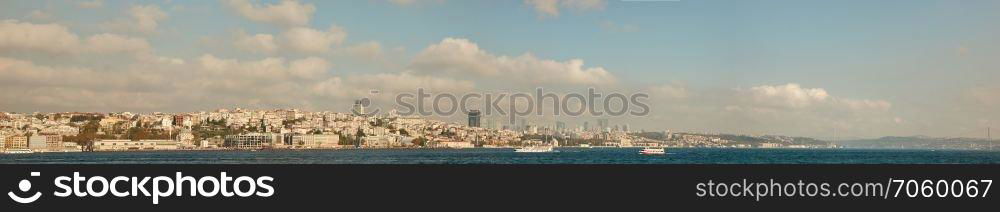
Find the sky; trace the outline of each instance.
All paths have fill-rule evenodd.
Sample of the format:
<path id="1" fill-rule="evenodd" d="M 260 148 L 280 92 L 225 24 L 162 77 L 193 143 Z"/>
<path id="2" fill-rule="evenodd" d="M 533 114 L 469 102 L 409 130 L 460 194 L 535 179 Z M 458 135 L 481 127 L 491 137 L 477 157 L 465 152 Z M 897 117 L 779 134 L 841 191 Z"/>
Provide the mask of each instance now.
<path id="1" fill-rule="evenodd" d="M 184 1 L 41 0 L 0 2 L 0 112 L 188 112 L 230 108 L 298 108 L 311 111 L 347 111 L 354 99 L 370 97 L 389 110 L 394 96 L 422 88 L 438 93 L 526 92 L 541 87 L 561 94 L 586 92 L 589 87 L 609 93 L 648 93 L 649 114 L 641 116 L 595 117 L 540 116 L 527 118 L 542 126 L 562 121 L 574 126 L 604 118 L 633 129 L 806 136 L 834 139 L 919 135 L 947 137 L 984 137 L 986 127 L 1000 128 L 1000 61 L 1000 2 L 989 0 L 940 1 L 698 0 L 662 1 L 565 0 L 458 1 L 454 0 L 350 0 L 340 1 L 252 0 Z M 461 121 L 461 115 L 441 118 Z"/>

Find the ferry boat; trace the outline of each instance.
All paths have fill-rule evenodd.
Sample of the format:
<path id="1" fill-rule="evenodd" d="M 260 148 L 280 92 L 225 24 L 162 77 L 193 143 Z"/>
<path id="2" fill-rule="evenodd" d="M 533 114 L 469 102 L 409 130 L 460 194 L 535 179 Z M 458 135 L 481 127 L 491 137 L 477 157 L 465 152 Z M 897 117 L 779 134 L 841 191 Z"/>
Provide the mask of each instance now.
<path id="1" fill-rule="evenodd" d="M 531 146 L 529 147 L 524 147 L 516 149 L 515 148 L 515 152 L 528 153 L 538 153 L 549 152 L 553 152 L 554 150 L 553 146 Z"/>
<path id="2" fill-rule="evenodd" d="M 33 153 L 33 151 L 29 149 L 9 149 L 4 151 L 1 153 L 8 154 L 24 154 Z"/>
<path id="3" fill-rule="evenodd" d="M 550 142 L 548 145 L 524 147 L 515 149 L 515 152 L 526 153 L 537 153 L 554 152 L 554 147 L 558 147 L 559 146 L 559 142 L 556 138 L 551 138 Z"/>
<path id="4" fill-rule="evenodd" d="M 665 149 L 663 148 L 653 148 L 647 147 L 640 151 L 640 154 L 645 155 L 661 155 L 665 154 Z"/>
<path id="5" fill-rule="evenodd" d="M 579 147 L 584 148 L 594 148 L 589 144 L 579 144 Z"/>

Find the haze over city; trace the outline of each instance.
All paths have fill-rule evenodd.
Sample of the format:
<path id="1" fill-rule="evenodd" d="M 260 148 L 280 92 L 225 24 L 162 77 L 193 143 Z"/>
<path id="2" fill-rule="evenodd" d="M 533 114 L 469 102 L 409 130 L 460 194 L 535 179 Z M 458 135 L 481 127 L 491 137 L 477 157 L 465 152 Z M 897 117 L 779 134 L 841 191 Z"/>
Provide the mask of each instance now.
<path id="1" fill-rule="evenodd" d="M 588 0 L 456 1 L 441 0 L 273 1 L 228 0 L 216 1 L 41 1 L 7 1 L 0 3 L 0 112 L 183 112 L 210 111 L 221 108 L 288 109 L 347 112 L 358 98 L 370 98 L 384 110 L 392 109 L 394 96 L 423 89 L 436 93 L 531 92 L 540 87 L 559 93 L 585 93 L 590 87 L 605 93 L 647 93 L 650 114 L 643 116 L 600 117 L 530 116 L 537 123 L 564 122 L 577 125 L 603 118 L 638 129 L 847 138 L 911 135 L 971 137 L 1000 121 L 1000 63 L 995 58 L 1000 52 L 999 1 L 857 1 L 728 1 L 694 0 L 647 2 Z M 462 113 L 444 120 L 464 120 Z"/>

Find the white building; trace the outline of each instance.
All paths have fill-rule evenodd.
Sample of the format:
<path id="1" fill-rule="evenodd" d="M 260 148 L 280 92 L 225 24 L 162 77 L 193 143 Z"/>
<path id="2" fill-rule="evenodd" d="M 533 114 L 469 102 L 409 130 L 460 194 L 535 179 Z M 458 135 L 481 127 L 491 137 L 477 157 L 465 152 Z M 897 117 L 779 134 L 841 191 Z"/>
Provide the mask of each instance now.
<path id="1" fill-rule="evenodd" d="M 777 148 L 783 146 L 779 143 L 761 143 L 761 148 Z"/>
<path id="2" fill-rule="evenodd" d="M 291 136 L 291 145 L 298 148 L 335 148 L 339 147 L 339 135 L 331 134 L 318 134 L 310 135 L 300 134 Z"/>
<path id="3" fill-rule="evenodd" d="M 170 140 L 142 140 L 138 141 L 124 140 L 101 140 L 93 142 L 93 151 L 133 151 L 144 150 L 148 151 L 163 150 L 176 150 L 178 147 L 178 142 Z"/>
<path id="4" fill-rule="evenodd" d="M 49 148 L 47 148 L 46 139 L 47 136 L 37 135 L 33 135 L 28 138 L 28 148 L 36 152 L 45 151 Z"/>
<path id="5" fill-rule="evenodd" d="M 474 144 L 470 142 L 460 141 L 447 141 L 443 142 L 438 142 L 436 143 L 436 147 L 441 148 L 474 148 L 475 146 Z"/>
<path id="6" fill-rule="evenodd" d="M 282 137 L 278 134 L 268 133 L 249 133 L 251 134 L 239 135 L 230 135 L 226 136 L 224 141 L 223 146 L 231 148 L 240 149 L 259 149 L 267 147 L 269 148 L 274 146 L 277 143 L 282 141 Z"/>

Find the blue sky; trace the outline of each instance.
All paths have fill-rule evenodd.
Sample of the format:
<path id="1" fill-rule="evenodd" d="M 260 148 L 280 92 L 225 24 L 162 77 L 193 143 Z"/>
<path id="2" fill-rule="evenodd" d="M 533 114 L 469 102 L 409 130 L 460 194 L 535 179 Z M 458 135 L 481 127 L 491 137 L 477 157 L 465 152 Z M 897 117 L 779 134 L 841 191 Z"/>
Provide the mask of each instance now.
<path id="1" fill-rule="evenodd" d="M 693 0 L 650 2 L 587 0 L 522 1 L 382 0 L 324 1 L 20 1 L 0 3 L 0 18 L 14 24 L 6 25 L 8 33 L 61 25 L 85 47 L 89 36 L 107 34 L 141 40 L 149 45 L 123 52 L 94 51 L 70 55 L 39 50 L 41 45 L 26 45 L 8 34 L 0 55 L 8 63 L 26 62 L 24 70 L 7 68 L 7 74 L 32 73 L 33 68 L 93 70 L 97 74 L 145 73 L 143 80 L 168 80 L 162 86 L 134 85 L 100 88 L 54 83 L 48 88 L 10 87 L 2 98 L 37 98 L 19 103 L 0 103 L 0 110 L 14 112 L 68 110 L 115 111 L 187 111 L 246 105 L 265 107 L 300 107 L 322 110 L 354 98 L 350 84 L 394 77 L 417 80 L 398 84 L 439 88 L 444 91 L 487 91 L 507 83 L 519 88 L 565 84 L 564 90 L 598 86 L 605 89 L 651 92 L 655 115 L 617 119 L 643 128 L 827 136 L 833 131 L 857 137 L 924 134 L 945 136 L 995 125 L 1000 115 L 994 108 L 1000 103 L 1000 64 L 993 58 L 1000 54 L 1000 1 L 891 1 Z M 261 68 L 262 75 L 279 73 L 274 90 L 318 90 L 326 84 L 337 89 L 292 97 L 264 92 L 243 93 L 234 88 L 267 79 L 232 80 L 227 86 L 211 87 L 208 82 L 174 82 L 176 76 L 200 78 L 211 62 L 230 61 L 235 72 L 257 68 L 254 63 L 277 58 L 285 68 Z M 79 92 L 75 96 L 141 96 L 149 101 L 116 104 L 96 103 L 91 100 L 58 106 L 49 102 L 70 95 L 56 92 Z M 294 48 L 287 33 L 299 28 L 333 35 L 319 49 Z M 520 69 L 526 73 L 579 74 L 579 81 L 553 82 L 523 80 Z M 307 77 L 311 80 L 279 78 L 301 73 L 290 64 L 311 57 L 321 72 Z M 256 35 L 270 37 L 269 48 L 252 51 L 232 43 Z M 511 77 L 498 79 L 479 73 L 434 73 L 439 70 L 475 66 Z M 270 14 L 267 7 L 285 4 L 313 8 L 312 13 Z M 156 8 L 164 17 L 145 19 L 129 12 L 135 7 Z M 478 53 L 471 55 L 447 56 L 468 46 L 473 44 Z M 552 71 L 546 66 L 518 65 L 550 60 L 559 64 Z M 166 65 L 150 62 L 152 57 L 183 62 Z M 570 60 L 583 60 L 582 70 L 573 69 Z M 613 84 L 593 84 L 594 79 L 615 79 Z M 389 92 L 413 89 L 401 86 L 381 89 Z M 559 121 L 558 116 L 538 122 Z M 453 47 L 430 51 L 433 46 Z M 237 9 L 246 4 L 248 13 Z M 137 81 L 126 75 L 122 81 Z M 29 82 L 12 77 L 11 82 Z M 213 95 L 227 95 L 221 101 Z"/>

